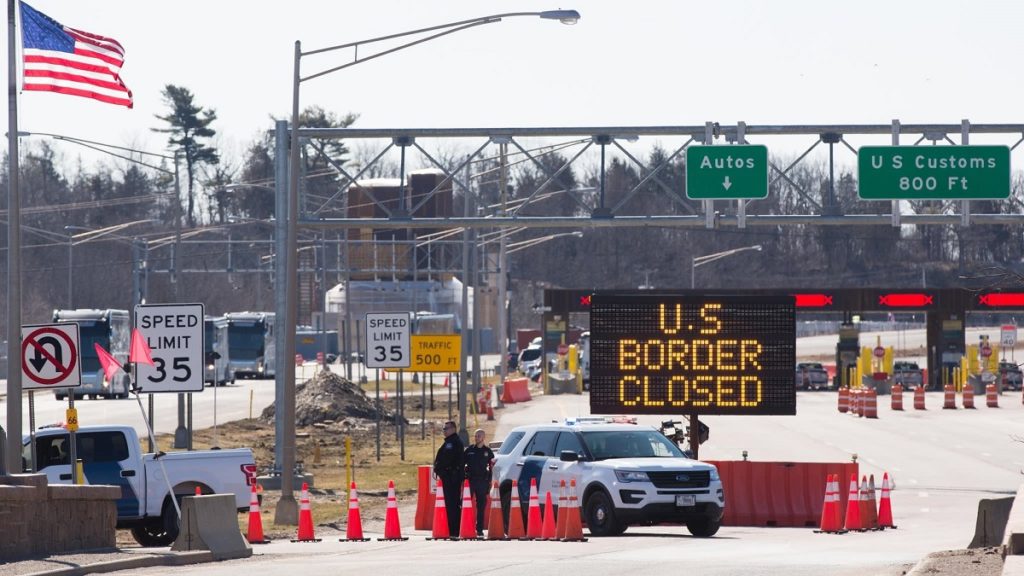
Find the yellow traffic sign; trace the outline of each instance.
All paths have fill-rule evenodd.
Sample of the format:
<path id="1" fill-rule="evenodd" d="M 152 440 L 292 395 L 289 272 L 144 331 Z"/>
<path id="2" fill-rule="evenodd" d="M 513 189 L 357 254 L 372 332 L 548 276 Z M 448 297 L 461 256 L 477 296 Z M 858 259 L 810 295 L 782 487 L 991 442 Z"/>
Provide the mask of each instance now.
<path id="1" fill-rule="evenodd" d="M 78 417 L 78 413 L 76 408 L 68 408 L 66 411 L 66 416 L 65 421 L 67 430 L 74 432 L 78 430 L 79 426 Z"/>
<path id="2" fill-rule="evenodd" d="M 462 347 L 460 335 L 449 334 L 451 335 L 412 335 L 410 346 L 411 364 L 404 370 L 412 372 L 459 372 L 461 368 Z"/>

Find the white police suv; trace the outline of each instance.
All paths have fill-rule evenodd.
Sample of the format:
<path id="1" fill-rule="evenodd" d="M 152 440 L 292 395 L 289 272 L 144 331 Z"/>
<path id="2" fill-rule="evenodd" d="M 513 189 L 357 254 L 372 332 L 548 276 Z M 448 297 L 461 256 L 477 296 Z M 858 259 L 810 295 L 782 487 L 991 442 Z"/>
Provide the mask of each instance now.
<path id="1" fill-rule="evenodd" d="M 694 536 L 711 537 L 719 528 L 725 505 L 723 487 L 716 468 L 712 465 L 686 458 L 678 447 L 656 429 L 646 426 L 593 422 L 588 419 L 560 424 L 528 425 L 514 428 L 502 442 L 496 454 L 493 477 L 499 483 L 503 509 L 507 520 L 513 479 L 517 481 L 523 517 L 528 512 L 530 481 L 536 478 L 541 502 L 548 490 L 556 503 L 561 480 L 575 479 L 584 521 L 592 535 L 599 536 L 622 534 L 629 526 L 676 522 L 683 523 Z"/>

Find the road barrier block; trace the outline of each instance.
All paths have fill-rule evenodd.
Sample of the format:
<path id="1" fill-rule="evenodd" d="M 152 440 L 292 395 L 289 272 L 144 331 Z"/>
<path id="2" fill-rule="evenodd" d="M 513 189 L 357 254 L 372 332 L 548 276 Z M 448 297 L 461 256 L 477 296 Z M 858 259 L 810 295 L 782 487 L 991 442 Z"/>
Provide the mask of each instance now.
<path id="1" fill-rule="evenodd" d="M 200 496 L 191 496 L 183 498 L 181 502 L 181 518 L 179 535 L 170 549 L 174 551 L 192 551 L 209 550 L 216 560 L 243 558 L 252 556 L 252 547 L 242 536 L 238 522 L 237 506 L 234 494 L 213 494 Z"/>
<path id="2" fill-rule="evenodd" d="M 418 467 L 418 489 L 417 506 L 414 521 L 414 529 L 419 530 L 432 530 L 435 495 L 433 489 L 436 481 L 433 477 L 431 465 L 422 465 Z"/>
<path id="3" fill-rule="evenodd" d="M 727 503 L 722 523 L 729 526 L 784 527 L 818 527 L 822 512 L 827 477 L 831 474 L 839 474 L 842 479 L 858 474 L 859 466 L 855 463 L 819 463 L 728 461 L 710 461 L 719 468 Z M 848 495 L 840 490 L 840 509 L 844 509 Z"/>

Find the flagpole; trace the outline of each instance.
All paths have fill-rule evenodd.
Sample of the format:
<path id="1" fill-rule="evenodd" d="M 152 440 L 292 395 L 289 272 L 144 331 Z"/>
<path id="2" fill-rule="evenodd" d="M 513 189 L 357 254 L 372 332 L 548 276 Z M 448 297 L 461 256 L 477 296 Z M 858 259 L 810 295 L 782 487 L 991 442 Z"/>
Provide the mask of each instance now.
<path id="1" fill-rule="evenodd" d="M 9 160 L 8 225 L 8 246 L 7 341 L 8 363 L 7 386 L 7 424 L 6 468 L 9 474 L 21 473 L 22 411 L 22 357 L 20 343 L 21 305 L 21 271 L 20 254 L 21 250 L 20 217 L 18 126 L 17 101 L 17 38 L 16 13 L 19 0 L 8 0 L 8 93 L 9 115 L 8 140 Z"/>
<path id="2" fill-rule="evenodd" d="M 160 465 L 162 474 L 163 475 L 180 525 L 181 516 L 181 512 L 179 504 L 171 486 L 162 457 L 164 453 L 160 451 L 156 441 L 154 432 L 141 401 L 140 394 L 140 389 L 137 384 L 137 363 L 133 362 L 128 362 L 124 368 L 130 368 L 131 389 L 136 398 L 143 420 L 146 425 L 149 439 L 154 447 L 153 458 Z M 151 392 L 148 396 L 152 402 L 153 396 Z"/>

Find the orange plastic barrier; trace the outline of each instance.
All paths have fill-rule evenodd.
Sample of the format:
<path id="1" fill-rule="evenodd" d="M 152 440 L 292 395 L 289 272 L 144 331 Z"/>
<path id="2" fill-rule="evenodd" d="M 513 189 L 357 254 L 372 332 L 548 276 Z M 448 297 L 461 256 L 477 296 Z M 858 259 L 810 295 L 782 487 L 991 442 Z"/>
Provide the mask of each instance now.
<path id="1" fill-rule="evenodd" d="M 877 394 L 875 390 L 871 389 L 864 391 L 863 398 L 862 415 L 867 418 L 876 419 L 878 418 L 877 411 Z"/>
<path id="2" fill-rule="evenodd" d="M 428 465 L 422 465 L 418 467 L 418 490 L 417 505 L 414 523 L 415 530 L 432 530 L 434 506 L 434 494 L 432 488 L 434 484 L 432 476 L 432 466 Z"/>
<path id="3" fill-rule="evenodd" d="M 857 463 L 818 463 L 727 461 L 711 461 L 718 467 L 725 493 L 727 503 L 722 525 L 737 526 L 818 527 L 823 507 L 827 479 L 830 474 L 839 474 L 842 479 L 858 474 L 859 468 Z M 840 490 L 840 509 L 845 509 L 848 494 Z"/>
<path id="4" fill-rule="evenodd" d="M 903 398 L 902 400 L 903 387 L 899 384 L 894 384 L 891 389 L 891 410 L 896 411 L 903 411 Z"/>
<path id="5" fill-rule="evenodd" d="M 504 387 L 501 399 L 502 402 L 507 404 L 519 402 L 525 402 L 532 399 L 528 388 L 529 380 L 526 378 L 518 378 L 516 379 L 506 379 L 504 383 Z"/>
<path id="6" fill-rule="evenodd" d="M 956 396 L 955 389 L 954 385 L 950 384 L 946 384 L 944 387 L 944 400 L 943 409 L 956 409 Z"/>
<path id="7" fill-rule="evenodd" d="M 973 386 L 969 385 L 963 388 L 962 393 L 962 402 L 963 408 L 968 409 L 974 409 L 974 395 Z"/>
<path id="8" fill-rule="evenodd" d="M 998 395 L 997 386 L 994 384 L 987 384 L 985 390 L 986 388 L 986 403 L 987 407 L 992 408 L 998 408 Z"/>
<path id="9" fill-rule="evenodd" d="M 914 390 L 914 410 L 926 410 L 925 395 L 925 389 L 922 387 L 916 387 Z"/>
<path id="10" fill-rule="evenodd" d="M 838 404 L 837 408 L 840 413 L 848 413 L 850 406 L 850 392 L 849 388 L 843 387 L 838 390 Z"/>

